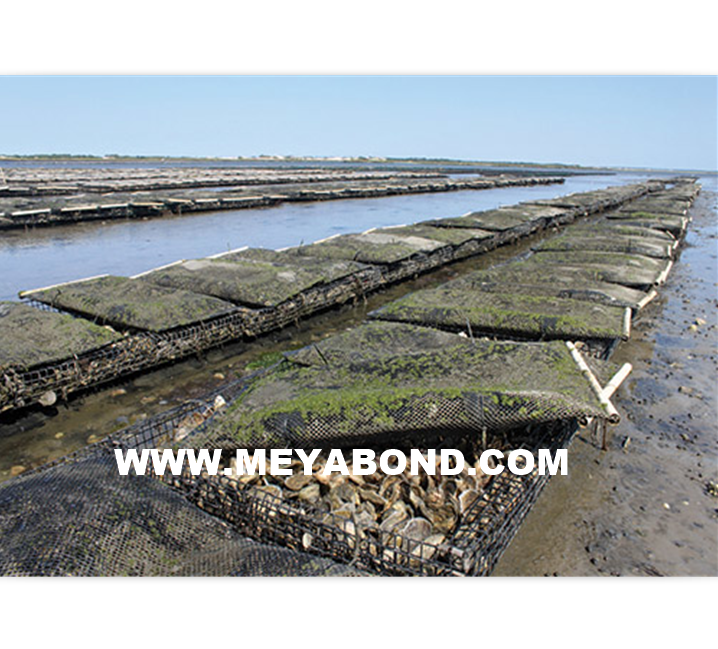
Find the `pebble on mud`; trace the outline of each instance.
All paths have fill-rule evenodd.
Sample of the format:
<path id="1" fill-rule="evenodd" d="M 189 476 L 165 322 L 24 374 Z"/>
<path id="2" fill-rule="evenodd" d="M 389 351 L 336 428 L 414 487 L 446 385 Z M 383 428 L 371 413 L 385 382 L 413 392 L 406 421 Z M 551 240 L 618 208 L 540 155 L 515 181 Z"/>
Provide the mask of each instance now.
<path id="1" fill-rule="evenodd" d="M 87 438 L 86 443 L 89 444 L 93 444 L 98 442 L 100 438 L 97 435 L 93 434 Z"/>
<path id="2" fill-rule="evenodd" d="M 64 437 L 64 433 L 60 432 L 54 435 L 55 440 L 56 439 L 61 439 Z"/>
<path id="3" fill-rule="evenodd" d="M 218 372 L 213 375 L 213 378 L 219 380 L 223 380 L 225 379 L 225 375 L 223 373 L 219 372 Z"/>
<path id="4" fill-rule="evenodd" d="M 15 477 L 19 475 L 25 471 L 26 469 L 27 468 L 21 465 L 16 465 L 11 467 L 10 471 L 10 475 L 11 477 Z"/>
<path id="5" fill-rule="evenodd" d="M 110 397 L 114 397 L 121 396 L 126 394 L 126 390 L 123 388 L 119 388 L 112 390 L 110 393 Z"/>

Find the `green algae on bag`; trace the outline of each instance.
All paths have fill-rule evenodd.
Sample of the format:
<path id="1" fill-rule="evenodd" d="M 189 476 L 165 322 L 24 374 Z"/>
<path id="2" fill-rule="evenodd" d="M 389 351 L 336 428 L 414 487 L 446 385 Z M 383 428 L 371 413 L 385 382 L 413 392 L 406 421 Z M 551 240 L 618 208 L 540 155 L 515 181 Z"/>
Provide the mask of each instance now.
<path id="1" fill-rule="evenodd" d="M 498 232 L 506 231 L 522 227 L 530 229 L 532 224 L 536 227 L 571 213 L 569 210 L 547 206 L 527 204 L 522 204 L 515 206 L 509 206 L 491 210 L 470 213 L 459 217 L 436 219 L 426 221 L 421 224 L 443 228 L 467 228 Z"/>
<path id="2" fill-rule="evenodd" d="M 243 393 L 182 442 L 192 447 L 228 449 L 269 446 L 317 446 L 344 443 L 388 443 L 400 437 L 418 447 L 442 433 L 456 432 L 474 435 L 485 429 L 494 431 L 565 419 L 610 416 L 572 356 L 565 342 L 523 343 L 471 340 L 454 334 L 402 324 L 373 321 L 287 356 L 284 362 L 255 379 Z M 590 359 L 602 380 L 607 381 L 615 366 Z"/>
<path id="3" fill-rule="evenodd" d="M 303 255 L 328 259 L 342 259 L 373 264 L 390 264 L 402 261 L 420 253 L 429 253 L 445 247 L 445 243 L 435 240 L 417 236 L 402 236 L 391 234 L 390 230 L 381 232 L 372 230 L 359 234 L 339 235 L 296 249 Z"/>
<path id="4" fill-rule="evenodd" d="M 492 293 L 507 293 L 550 297 L 567 298 L 639 310 L 652 299 L 650 293 L 620 285 L 601 281 L 594 279 L 590 271 L 580 272 L 580 269 L 559 267 L 555 268 L 548 274 L 537 273 L 534 267 L 519 262 L 494 269 L 476 271 L 445 284 L 447 287 L 460 288 L 466 291 L 480 291 Z"/>
<path id="5" fill-rule="evenodd" d="M 21 295 L 56 308 L 66 310 L 114 327 L 158 332 L 204 321 L 233 312 L 235 308 L 232 304 L 215 298 L 186 291 L 166 288 L 156 285 L 141 278 L 134 279 L 112 276 L 104 276 L 24 293 Z"/>
<path id="6" fill-rule="evenodd" d="M 328 284 L 347 277 L 368 271 L 367 266 L 351 261 L 314 259 L 297 255 L 289 255 L 267 250 L 248 249 L 211 258 L 184 261 L 152 271 L 142 277 L 147 281 L 165 287 L 185 290 L 212 296 L 249 306 L 265 307 L 278 305 L 317 285 Z"/>
<path id="7" fill-rule="evenodd" d="M 577 252 L 589 251 L 594 252 L 610 252 L 632 254 L 662 259 L 670 259 L 673 255 L 673 245 L 669 243 L 660 243 L 651 241 L 644 237 L 638 237 L 624 236 L 618 233 L 601 233 L 597 232 L 592 235 L 571 232 L 561 236 L 547 240 L 534 247 L 534 251 Z"/>
<path id="8" fill-rule="evenodd" d="M 597 339 L 614 340 L 626 337 L 625 309 L 618 307 L 572 299 L 512 292 L 508 289 L 500 293 L 476 290 L 468 291 L 460 286 L 444 286 L 412 293 L 371 313 L 370 318 L 399 322 L 405 322 L 457 331 L 471 332 L 475 335 L 488 335 L 523 339 L 546 340 L 554 339 L 577 340 Z"/>
<path id="9" fill-rule="evenodd" d="M 69 315 L 38 309 L 18 302 L 0 302 L 0 368 L 9 367 L 25 370 L 35 366 L 56 362 L 88 353 L 121 339 L 122 335 L 109 329 Z"/>

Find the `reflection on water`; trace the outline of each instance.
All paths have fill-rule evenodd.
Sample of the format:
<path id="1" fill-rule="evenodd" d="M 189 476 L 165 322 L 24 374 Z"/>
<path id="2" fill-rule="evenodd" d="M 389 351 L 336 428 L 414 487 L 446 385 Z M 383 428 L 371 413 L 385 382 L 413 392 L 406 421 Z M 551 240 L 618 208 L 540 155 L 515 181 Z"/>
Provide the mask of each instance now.
<path id="1" fill-rule="evenodd" d="M 286 204 L 271 208 L 207 213 L 148 220 L 82 224 L 26 231 L 8 231 L 0 234 L 0 299 L 15 299 L 19 291 L 100 274 L 132 275 L 179 259 L 201 257 L 243 246 L 278 248 L 312 242 L 334 234 L 359 232 L 370 228 L 411 223 L 430 218 L 457 216 L 464 213 L 574 192 L 590 190 L 640 180 L 642 176 L 622 174 L 618 176 L 588 176 L 568 178 L 562 185 L 411 195 L 381 198 Z"/>

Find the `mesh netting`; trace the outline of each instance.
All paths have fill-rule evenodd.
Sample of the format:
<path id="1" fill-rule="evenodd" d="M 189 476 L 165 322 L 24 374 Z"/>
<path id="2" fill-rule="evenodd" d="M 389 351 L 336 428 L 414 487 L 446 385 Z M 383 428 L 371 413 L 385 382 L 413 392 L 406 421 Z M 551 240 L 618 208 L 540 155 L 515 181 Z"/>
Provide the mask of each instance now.
<path id="1" fill-rule="evenodd" d="M 626 224 L 619 220 L 607 220 L 602 217 L 599 221 L 591 223 L 580 223 L 571 228 L 571 234 L 578 236 L 591 236 L 595 235 L 604 236 L 610 236 L 629 237 L 634 238 L 638 237 L 663 243 L 675 244 L 676 238 L 669 232 L 649 227 L 634 226 Z"/>
<path id="2" fill-rule="evenodd" d="M 589 276 L 576 273 L 573 269 L 554 268 L 550 274 L 538 274 L 524 264 L 518 263 L 513 265 L 471 273 L 446 284 L 446 287 L 460 289 L 468 293 L 476 291 L 493 293 L 565 298 L 586 301 L 638 310 L 649 300 L 649 293 L 619 285 L 594 280 Z"/>
<path id="3" fill-rule="evenodd" d="M 535 470 L 523 477 L 508 473 L 493 477 L 484 474 L 479 467 L 473 477 L 465 470 L 454 476 L 439 473 L 432 477 L 422 472 L 416 477 L 404 473 L 388 477 L 380 470 L 375 476 L 358 476 L 351 468 L 351 449 L 343 452 L 351 471 L 349 478 L 337 473 L 327 476 L 320 474 L 328 455 L 323 451 L 315 461 L 313 476 L 301 476 L 295 461 L 292 476 L 230 476 L 190 475 L 186 469 L 179 475 L 162 477 L 203 509 L 231 523 L 236 529 L 252 538 L 323 556 L 383 574 L 436 575 L 489 574 L 548 478 Z M 467 438 L 445 437 L 435 447 L 460 448 L 470 466 L 477 466 L 478 455 L 484 448 L 539 450 L 565 448 L 577 428 L 571 420 L 524 427 L 496 435 L 476 431 Z M 215 392 L 203 404 L 185 405 L 113 436 L 112 444 L 125 448 L 151 448 L 162 446 L 191 420 L 195 425 L 216 408 Z M 248 389 L 252 381 L 245 379 L 223 388 L 222 393 L 230 402 Z M 610 364 L 598 364 L 600 381 L 607 380 Z M 375 447 L 377 455 L 387 447 Z"/>
<path id="4" fill-rule="evenodd" d="M 320 472 L 327 456 L 323 453 L 316 461 L 313 475 L 305 476 L 295 465 L 293 474 L 287 477 L 268 474 L 259 479 L 240 476 L 191 476 L 185 471 L 181 476 L 165 477 L 199 506 L 230 521 L 243 533 L 254 538 L 329 557 L 383 574 L 440 575 L 488 574 L 504 550 L 548 478 L 535 469 L 526 476 L 511 474 L 488 476 L 478 468 L 478 453 L 487 446 L 508 452 L 520 448 L 536 453 L 539 448 L 552 452 L 567 446 L 576 428 L 573 421 L 561 421 L 518 430 L 501 438 L 487 437 L 482 443 L 480 435 L 472 444 L 449 438 L 442 445 L 461 449 L 470 466 L 476 467 L 476 475 L 468 474 L 466 468 L 458 475 L 403 474 L 387 476 L 381 472 L 363 477 L 353 473 L 350 450 L 345 452 L 350 472 L 349 478 L 339 474 L 325 476 Z"/>
<path id="5" fill-rule="evenodd" d="M 680 216 L 685 215 L 691 203 L 690 200 L 679 197 L 671 197 L 668 192 L 662 192 L 658 195 L 650 196 L 634 201 L 627 205 L 621 207 L 620 212 L 627 213 L 644 212 L 649 213 Z"/>
<path id="6" fill-rule="evenodd" d="M 119 476 L 111 454 L 114 448 L 152 448 L 161 446 L 189 421 L 196 425 L 216 404 L 214 392 L 204 403 L 186 404 L 122 431 L 95 446 L 9 481 L 0 487 L 0 532 L 4 538 L 0 559 L 0 574 L 57 575 L 355 575 L 362 570 L 383 574 L 434 575 L 488 574 L 509 542 L 548 477 L 535 471 L 527 475 L 479 476 L 468 484 L 466 471 L 456 477 L 438 476 L 433 486 L 424 475 L 414 483 L 381 474 L 361 484 L 337 474 L 321 482 L 320 498 L 312 499 L 296 488 L 295 479 L 268 475 L 257 481 L 240 481 L 235 477 L 181 474 L 162 478 L 214 518 L 192 507 L 174 491 L 148 477 Z M 530 427 L 496 437 L 475 436 L 472 447 L 451 438 L 449 447 L 462 449 L 471 464 L 482 447 L 556 450 L 566 446 L 575 429 L 571 421 Z M 230 402 L 247 391 L 252 381 L 242 380 L 220 390 Z M 611 366 L 600 363 L 598 375 L 604 380 Z"/>
<path id="7" fill-rule="evenodd" d="M 205 322 L 157 334 L 151 333 L 139 333 L 126 335 L 119 340 L 83 354 L 73 355 L 60 361 L 34 365 L 27 369 L 3 366 L 0 384 L 0 410 L 29 405 L 48 392 L 53 392 L 65 398 L 72 392 L 96 386 L 125 375 L 156 367 L 203 351 L 217 345 L 246 336 L 256 335 L 277 320 L 277 313 L 251 312 L 238 307 L 234 313 Z"/>
<path id="8" fill-rule="evenodd" d="M 610 266 L 620 269 L 634 269 L 655 273 L 657 277 L 667 268 L 669 261 L 641 255 L 606 251 L 584 250 L 580 252 L 573 250 L 567 251 L 538 251 L 534 258 L 545 263 L 551 263 L 557 266 L 565 264 L 570 265 L 584 265 L 589 267 L 593 265 Z"/>
<path id="9" fill-rule="evenodd" d="M 590 281 L 597 281 L 618 284 L 643 291 L 647 291 L 660 281 L 668 264 L 655 264 L 656 260 L 650 258 L 631 256 L 625 265 L 621 259 L 613 263 L 607 258 L 618 253 L 594 253 L 593 257 L 590 252 L 574 254 L 559 252 L 538 252 L 522 262 L 521 268 L 535 273 L 541 277 L 550 277 L 557 272 L 561 274 L 568 272 L 577 274 L 577 282 L 580 277 L 586 277 Z M 507 268 L 512 269 L 515 264 L 507 264 Z"/>
<path id="10" fill-rule="evenodd" d="M 416 236 L 402 236 L 391 234 L 391 230 L 382 232 L 378 231 L 370 231 L 360 234 L 351 234 L 335 236 L 328 239 L 305 246 L 298 250 L 304 255 L 328 259 L 342 259 L 374 264 L 391 264 L 401 261 L 419 253 L 429 253 L 437 250 L 445 246 L 443 242 Z"/>
<path id="11" fill-rule="evenodd" d="M 678 179 L 674 185 L 668 189 L 664 190 L 663 194 L 670 197 L 678 199 L 682 199 L 693 202 L 700 191 L 700 185 L 697 184 L 695 178 L 692 179 Z"/>
<path id="12" fill-rule="evenodd" d="M 0 575 L 147 576 L 296 575 L 327 575 L 358 574 L 355 570 L 318 557 L 257 543 L 243 537 L 223 522 L 203 512 L 169 487 L 148 476 L 119 476 L 114 458 L 107 449 L 97 449 L 74 459 L 15 479 L 0 485 Z"/>
<path id="13" fill-rule="evenodd" d="M 503 242 L 495 238 L 472 239 L 463 244 L 455 246 L 447 243 L 420 237 L 401 237 L 384 233 L 370 232 L 359 235 L 346 235 L 329 239 L 322 242 L 288 250 L 293 254 L 305 257 L 315 257 L 321 259 L 354 259 L 372 265 L 381 274 L 382 284 L 387 285 L 406 280 L 440 267 L 459 259 L 493 249 Z"/>
<path id="14" fill-rule="evenodd" d="M 468 320 L 465 337 L 427 328 L 375 321 L 293 353 L 276 366 L 223 389 L 223 400 L 184 406 L 51 466 L 22 475 L 0 487 L 0 574 L 356 574 L 353 566 L 387 574 L 488 574 L 548 478 L 534 471 L 523 477 L 505 473 L 493 478 L 480 471 L 436 478 L 380 475 L 375 478 L 337 475 L 324 480 L 320 470 L 327 456 L 320 453 L 317 470 L 307 477 L 294 469 L 292 476 L 166 476 L 176 491 L 152 477 L 119 477 L 111 451 L 115 445 L 134 447 L 181 443 L 182 447 L 235 449 L 268 446 L 321 446 L 365 443 L 379 451 L 390 443 L 398 448 L 461 447 L 472 466 L 482 448 L 563 448 L 576 430 L 576 421 L 592 417 L 603 422 L 611 416 L 599 394 L 617 367 L 591 358 L 583 371 L 564 343 L 512 343 L 473 338 L 477 330 Z M 605 299 L 633 301 L 639 296 L 613 292 L 599 282 L 589 253 L 589 264 L 560 263 L 561 272 L 577 267 L 579 279 L 594 278 L 589 290 Z M 499 292 L 485 289 L 486 275 L 449 286 L 458 296 L 472 294 L 489 301 Z M 602 263 L 647 269 L 657 259 L 607 253 Z M 511 294 L 513 304 L 550 303 L 546 295 L 531 295 L 527 285 Z M 496 270 L 537 269 L 537 259 L 551 257 L 550 252 Z M 581 307 L 607 307 L 570 298 L 580 319 L 587 320 Z M 147 336 L 147 341 L 175 344 L 175 339 Z M 283 549 L 265 542 L 281 542 Z"/>
<path id="15" fill-rule="evenodd" d="M 172 289 L 151 283 L 146 276 L 132 279 L 105 277 L 24 293 L 35 303 L 49 306 L 135 333 L 101 348 L 73 350 L 67 357 L 52 359 L 38 358 L 20 366 L 4 367 L 0 394 L 0 409 L 27 406 L 51 391 L 63 396 L 133 372 L 139 372 L 240 338 L 257 336 L 296 322 L 299 318 L 358 299 L 375 289 L 410 278 L 455 261 L 496 248 L 549 225 L 568 223 L 587 210 L 570 207 L 557 208 L 544 205 L 524 204 L 460 217 L 333 238 L 316 244 L 282 251 L 251 249 L 233 252 L 216 260 L 188 262 L 194 268 L 158 269 L 152 276 L 192 290 Z M 619 188 L 608 194 L 624 199 L 650 189 L 650 182 L 635 187 Z M 592 268 L 588 281 L 622 281 L 615 273 Z M 229 280 L 225 273 L 228 261 L 243 268 Z M 606 201 L 600 192 L 588 211 L 597 209 Z M 582 268 L 567 266 L 562 270 L 583 273 Z M 241 306 L 243 301 L 273 306 Z M 373 265 L 354 263 L 354 258 L 365 260 Z"/>
<path id="16" fill-rule="evenodd" d="M 438 219 L 426 221 L 424 225 L 446 228 L 457 228 L 480 229 L 488 231 L 500 231 L 515 230 L 523 232 L 530 232 L 545 226 L 550 222 L 559 222 L 566 218 L 572 218 L 574 213 L 570 210 L 538 205 L 523 204 L 518 206 L 502 207 L 497 209 L 470 213 L 460 217 Z"/>
<path id="17" fill-rule="evenodd" d="M 601 190 L 577 193 L 555 198 L 538 200 L 531 202 L 537 205 L 545 205 L 558 207 L 579 209 L 585 214 L 595 212 L 613 207 L 628 200 L 633 199 L 645 193 L 649 184 L 640 184 L 612 187 Z"/>
<path id="18" fill-rule="evenodd" d="M 606 339 L 611 340 L 626 338 L 626 314 L 624 308 L 569 298 L 513 292 L 510 286 L 505 286 L 503 291 L 482 291 L 480 286 L 473 286 L 469 292 L 464 285 L 446 285 L 441 287 L 414 292 L 371 313 L 369 317 L 388 321 L 405 322 L 482 335 L 492 335 L 510 338 L 545 340 L 558 338 L 572 340 Z"/>
<path id="19" fill-rule="evenodd" d="M 104 324 L 108 324 L 118 328 L 158 332 L 193 324 L 228 314 L 234 310 L 233 305 L 215 298 L 186 291 L 169 289 L 155 285 L 142 279 L 131 279 L 113 276 L 106 276 L 31 292 L 31 296 L 35 301 L 78 314 Z"/>
<path id="20" fill-rule="evenodd" d="M 662 243 L 653 241 L 645 237 L 637 237 L 623 236 L 617 233 L 610 236 L 607 232 L 603 237 L 596 232 L 594 236 L 572 232 L 565 235 L 544 241 L 534 248 L 538 251 L 576 252 L 590 251 L 595 252 L 605 252 L 622 253 L 639 255 L 661 259 L 670 259 L 673 254 L 673 243 Z"/>
<path id="21" fill-rule="evenodd" d="M 467 228 L 446 228 L 436 227 L 425 224 L 414 225 L 391 227 L 374 230 L 375 233 L 384 233 L 404 237 L 416 237 L 428 239 L 443 243 L 455 245 L 460 245 L 472 240 L 491 239 L 495 234 L 486 230 Z"/>
<path id="22" fill-rule="evenodd" d="M 538 345 L 471 340 L 453 334 L 401 324 L 376 322 L 366 324 L 297 352 L 250 385 L 229 407 L 218 412 L 185 441 L 195 448 L 293 447 L 345 443 L 375 443 L 403 439 L 416 444 L 427 443 L 437 431 L 496 431 L 524 425 L 562 419 L 609 416 L 564 344 L 557 342 Z"/>
<path id="23" fill-rule="evenodd" d="M 50 391 L 66 397 L 69 393 L 192 355 L 230 341 L 259 335 L 297 322 L 299 318 L 352 301 L 363 299 L 366 294 L 382 285 L 386 281 L 379 269 L 373 268 L 328 284 L 317 285 L 282 303 L 275 308 L 251 309 L 238 306 L 229 314 L 206 321 L 158 333 L 144 332 L 126 335 L 117 341 L 82 354 L 62 355 L 63 360 L 35 365 L 25 369 L 17 367 L 3 367 L 0 385 L 0 410 L 28 405 Z M 414 264 L 403 269 L 409 273 Z"/>
<path id="24" fill-rule="evenodd" d="M 35 365 L 58 361 L 103 347 L 121 338 L 120 334 L 88 322 L 58 313 L 36 309 L 26 305 L 14 302 L 0 302 L 0 368 L 13 367 L 20 369 L 26 369 Z"/>
<path id="25" fill-rule="evenodd" d="M 615 220 L 626 225 L 649 228 L 668 232 L 677 238 L 684 234 L 688 224 L 688 217 L 648 213 L 646 212 L 617 212 L 605 215 L 608 220 Z"/>
<path id="26" fill-rule="evenodd" d="M 246 305 L 264 307 L 277 305 L 319 284 L 330 284 L 338 280 L 364 272 L 364 276 L 374 271 L 356 262 L 341 260 L 320 260 L 285 256 L 282 262 L 276 260 L 281 253 L 262 250 L 247 250 L 240 252 L 227 254 L 215 259 L 201 259 L 182 262 L 150 272 L 143 276 L 147 281 L 170 288 L 180 289 L 213 296 Z M 362 281 L 360 276 L 354 281 Z M 347 284 L 351 287 L 352 279 Z"/>

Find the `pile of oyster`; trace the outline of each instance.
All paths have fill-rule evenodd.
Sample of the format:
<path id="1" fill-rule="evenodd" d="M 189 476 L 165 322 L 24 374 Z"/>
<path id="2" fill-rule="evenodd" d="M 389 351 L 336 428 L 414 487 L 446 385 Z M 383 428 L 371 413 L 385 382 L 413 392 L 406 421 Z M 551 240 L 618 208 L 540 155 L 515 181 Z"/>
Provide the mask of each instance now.
<path id="1" fill-rule="evenodd" d="M 371 475 L 359 475 L 353 471 L 350 457 L 345 458 L 350 475 L 335 473 L 324 475 L 326 456 L 320 455 L 314 464 L 312 475 L 305 475 L 303 462 L 296 460 L 289 465 L 293 473 L 289 476 L 272 476 L 267 462 L 265 475 L 237 475 L 235 459 L 231 460 L 232 474 L 228 479 L 239 489 L 252 488 L 255 493 L 270 496 L 267 500 L 295 505 L 301 513 L 309 513 L 310 508 L 328 526 L 339 526 L 350 539 L 356 534 L 362 539 L 369 537 L 377 541 L 382 548 L 386 559 L 392 560 L 392 547 L 427 559 L 458 526 L 464 516 L 481 495 L 492 477 L 481 472 L 478 461 L 473 465 L 466 462 L 463 471 L 456 475 L 442 475 L 437 460 L 436 475 L 430 475 L 423 471 L 412 475 L 408 468 L 398 475 L 389 475 L 379 470 Z M 305 533 L 302 539 L 302 547 L 309 548 L 314 540 L 311 534 Z M 468 471 L 471 465 L 475 471 L 475 476 Z"/>

